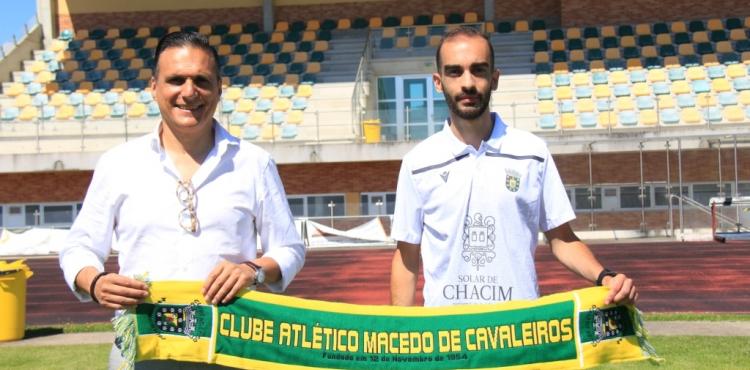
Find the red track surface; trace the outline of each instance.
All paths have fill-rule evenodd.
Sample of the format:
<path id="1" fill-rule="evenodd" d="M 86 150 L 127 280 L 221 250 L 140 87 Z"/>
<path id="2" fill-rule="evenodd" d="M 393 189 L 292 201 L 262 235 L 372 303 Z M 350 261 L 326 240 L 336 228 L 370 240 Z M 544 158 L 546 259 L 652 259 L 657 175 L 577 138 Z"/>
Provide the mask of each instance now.
<path id="1" fill-rule="evenodd" d="M 626 272 L 635 279 L 641 293 L 638 307 L 647 312 L 691 311 L 696 312 L 750 312 L 750 286 L 747 279 L 750 274 L 750 242 L 737 244 L 701 243 L 652 243 L 593 245 L 592 248 L 603 264 L 618 271 Z M 286 292 L 290 295 L 305 298 L 361 304 L 389 304 L 389 278 L 392 249 L 357 249 L 348 250 L 309 251 L 305 266 Z M 35 275 L 28 281 L 27 296 L 27 325 L 44 325 L 68 322 L 90 322 L 107 321 L 112 313 L 91 303 L 84 304 L 77 301 L 64 283 L 56 258 L 40 258 L 27 261 Z M 542 246 L 537 251 L 537 267 L 542 295 L 589 286 L 590 284 L 568 271 L 557 262 L 546 247 Z M 111 258 L 106 267 L 111 271 L 116 271 L 116 258 Z"/>

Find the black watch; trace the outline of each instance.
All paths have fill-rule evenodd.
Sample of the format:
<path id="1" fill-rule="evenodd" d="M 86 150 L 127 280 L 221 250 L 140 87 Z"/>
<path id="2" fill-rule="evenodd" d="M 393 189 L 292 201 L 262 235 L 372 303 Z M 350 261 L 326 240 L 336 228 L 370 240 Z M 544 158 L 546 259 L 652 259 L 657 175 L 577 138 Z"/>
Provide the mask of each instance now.
<path id="1" fill-rule="evenodd" d="M 608 276 L 613 277 L 615 277 L 618 273 L 613 271 L 606 268 L 604 268 L 599 274 L 596 280 L 596 285 L 601 287 L 603 283 L 603 279 Z"/>
<path id="2" fill-rule="evenodd" d="M 254 282 L 251 284 L 256 286 L 264 283 L 265 281 L 265 272 L 261 266 L 251 261 L 247 261 L 243 263 L 253 269 L 255 273 Z"/>

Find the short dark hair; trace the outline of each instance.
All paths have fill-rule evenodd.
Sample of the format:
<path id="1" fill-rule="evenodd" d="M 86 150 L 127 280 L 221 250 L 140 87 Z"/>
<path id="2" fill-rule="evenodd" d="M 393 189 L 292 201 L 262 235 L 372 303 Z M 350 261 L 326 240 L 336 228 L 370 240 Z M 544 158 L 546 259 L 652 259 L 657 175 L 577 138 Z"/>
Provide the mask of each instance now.
<path id="1" fill-rule="evenodd" d="M 221 79 L 218 54 L 215 48 L 210 45 L 208 39 L 203 35 L 197 32 L 177 31 L 165 35 L 159 40 L 155 52 L 153 74 L 155 77 L 158 72 L 158 65 L 160 56 L 167 48 L 184 47 L 191 47 L 203 50 L 207 52 L 212 56 L 214 63 L 215 71 L 217 79 Z"/>
<path id="2" fill-rule="evenodd" d="M 490 40 L 487 35 L 475 27 L 467 26 L 460 26 L 451 30 L 450 30 L 444 34 L 437 47 L 436 56 L 436 65 L 439 74 L 443 63 L 442 62 L 440 54 L 443 43 L 446 41 L 459 36 L 474 37 L 481 37 L 486 41 L 489 48 L 490 56 L 490 67 L 493 71 L 495 67 L 494 62 L 494 49 Z"/>

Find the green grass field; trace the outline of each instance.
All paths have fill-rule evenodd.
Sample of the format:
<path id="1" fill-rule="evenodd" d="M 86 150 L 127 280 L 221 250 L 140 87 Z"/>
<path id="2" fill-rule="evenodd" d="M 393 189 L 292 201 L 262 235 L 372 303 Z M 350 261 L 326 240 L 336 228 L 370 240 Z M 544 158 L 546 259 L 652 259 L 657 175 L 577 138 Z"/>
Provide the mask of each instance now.
<path id="1" fill-rule="evenodd" d="M 678 369 L 682 370 L 699 369 L 747 369 L 750 358 L 750 337 L 708 337 L 686 336 L 656 336 L 651 338 L 651 342 L 666 362 L 660 365 L 649 362 L 635 362 L 603 366 L 599 369 Z M 107 344 L 94 345 L 48 346 L 0 347 L 0 368 L 5 369 L 32 370 L 73 369 L 105 369 L 111 345 Z"/>

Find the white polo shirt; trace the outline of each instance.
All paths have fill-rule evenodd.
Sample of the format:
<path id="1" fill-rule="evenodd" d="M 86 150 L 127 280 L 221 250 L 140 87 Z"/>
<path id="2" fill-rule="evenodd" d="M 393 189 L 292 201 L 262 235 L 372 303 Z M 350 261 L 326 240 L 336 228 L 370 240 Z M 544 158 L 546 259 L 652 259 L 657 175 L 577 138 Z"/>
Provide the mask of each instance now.
<path id="1" fill-rule="evenodd" d="M 539 230 L 547 231 L 572 220 L 575 216 L 555 165 L 545 143 L 535 135 L 506 126 L 497 114 L 492 113 L 494 126 L 489 139 L 482 142 L 478 150 L 460 141 L 453 133 L 447 123 L 442 131 L 421 142 L 405 156 L 399 175 L 392 235 L 395 240 L 420 245 L 425 283 L 423 292 L 426 306 L 437 306 L 476 303 L 493 303 L 510 300 L 538 298 L 538 288 L 534 262 Z"/>

